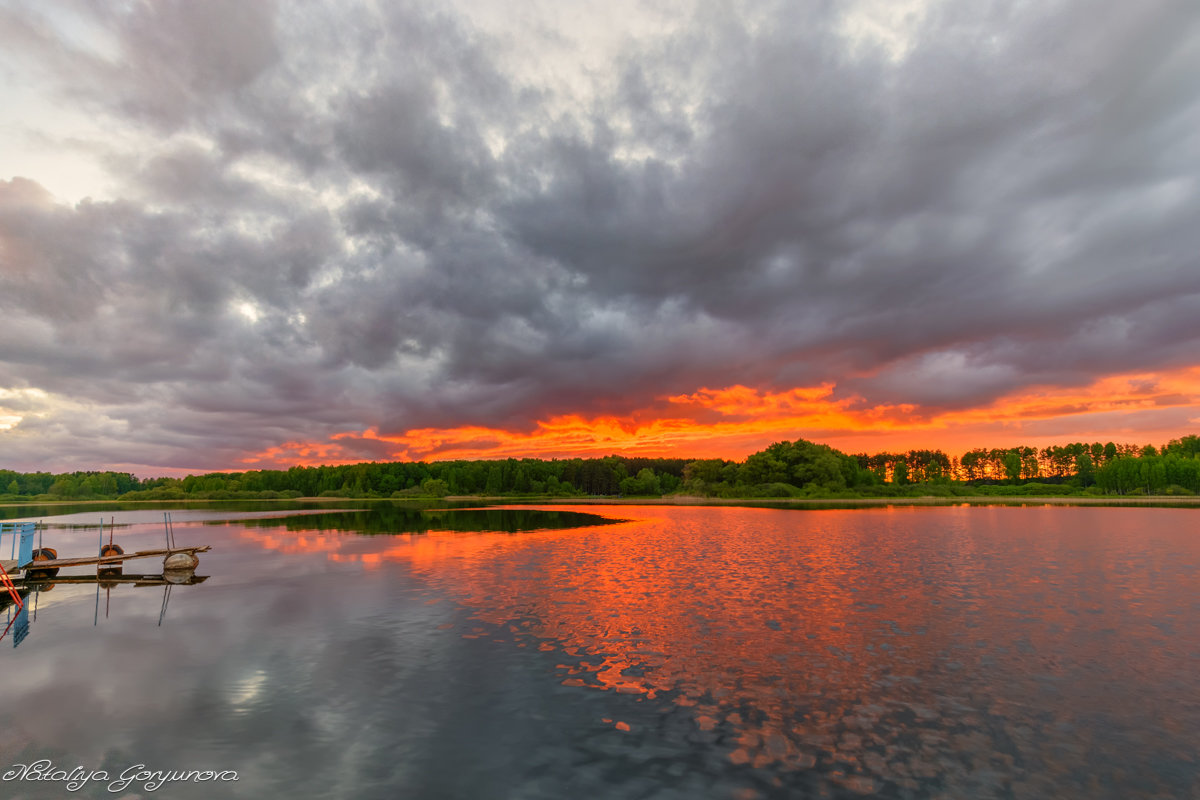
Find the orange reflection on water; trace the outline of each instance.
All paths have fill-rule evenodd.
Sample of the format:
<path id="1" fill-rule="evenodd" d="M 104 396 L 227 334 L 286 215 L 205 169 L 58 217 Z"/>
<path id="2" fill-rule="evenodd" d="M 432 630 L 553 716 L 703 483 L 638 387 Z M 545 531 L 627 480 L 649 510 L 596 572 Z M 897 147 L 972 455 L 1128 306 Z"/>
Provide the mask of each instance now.
<path id="1" fill-rule="evenodd" d="M 241 527 L 237 529 L 240 537 L 264 549 L 287 554 L 314 553 L 328 553 L 334 561 L 337 557 L 339 548 L 349 537 L 310 531 L 296 533 L 284 532 L 275 532 L 270 529 Z"/>
<path id="2" fill-rule="evenodd" d="M 854 658 L 878 632 L 846 623 L 860 601 L 855 556 L 822 532 L 851 512 L 832 511 L 812 516 L 785 516 L 819 523 L 814 531 L 793 531 L 764 550 L 760 534 L 764 513 L 778 521 L 780 512 L 726 508 L 705 509 L 621 507 L 619 513 L 629 524 L 590 529 L 534 532 L 516 536 L 443 533 L 374 538 L 314 536 L 306 542 L 333 561 L 358 561 L 368 568 L 398 560 L 474 609 L 478 620 L 500 626 L 520 619 L 519 632 L 538 639 L 543 649 L 560 648 L 573 662 L 562 666 L 565 685 L 586 686 L 654 699 L 667 692 L 676 705 L 690 709 L 700 730 L 734 729 L 729 759 L 758 766 L 774 762 L 799 769 L 813 766 L 819 748 L 844 752 L 847 743 L 824 738 L 807 741 L 798 735 L 797 706 L 807 696 L 839 697 L 837 709 L 826 703 L 818 715 L 848 715 L 856 689 L 873 680 L 869 662 Z M 919 592 L 888 611 L 889 619 L 901 630 L 920 625 L 929 600 Z M 251 534 L 264 546 L 281 546 L 276 538 Z"/>
<path id="3" fill-rule="evenodd" d="M 932 779 L 979 797 L 993 794 L 970 783 L 973 774 L 1004 775 L 1005 792 L 1046 797 L 1108 747 L 1119 757 L 1123 745 L 1102 722 L 1146 719 L 1137 743 L 1182 763 L 1194 756 L 1177 734 L 1193 721 L 1158 688 L 1175 681 L 1178 662 L 1163 650 L 1163 624 L 1181 641 L 1200 641 L 1197 620 L 1179 615 L 1168 574 L 1179 567 L 1169 546 L 1146 547 L 1145 534 L 1121 509 L 886 509 L 806 512 L 766 509 L 620 506 L 626 524 L 517 534 L 437 533 L 388 537 L 311 536 L 306 545 L 336 561 L 359 561 L 370 569 L 396 561 L 473 610 L 477 621 L 511 631 L 520 642 L 562 652 L 561 682 L 670 704 L 690 717 L 699 740 L 719 744 L 733 763 L 803 772 L 817 767 L 838 786 L 858 793 L 917 788 Z M 259 539 L 264 546 L 286 546 L 280 536 Z"/>

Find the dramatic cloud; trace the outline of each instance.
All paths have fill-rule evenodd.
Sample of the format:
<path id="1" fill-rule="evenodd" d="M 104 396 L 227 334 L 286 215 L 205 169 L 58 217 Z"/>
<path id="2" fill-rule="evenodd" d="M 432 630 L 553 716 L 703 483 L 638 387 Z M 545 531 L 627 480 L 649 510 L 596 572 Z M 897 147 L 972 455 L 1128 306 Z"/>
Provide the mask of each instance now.
<path id="1" fill-rule="evenodd" d="M 1153 0 L 1100 14 L 1083 0 L 1012 6 L 942 2 L 748 5 L 696 2 L 566 7 L 463 1 L 440 10 L 419 3 L 185 3 L 0 3 L 0 68 L 20 113 L 1 130 L 0 235 L 0 465 L 18 469 L 114 466 L 146 473 L 368 458 L 627 452 L 741 455 L 776 439 L 804 436 L 859 449 L 935 440 L 948 447 L 1089 433 L 1142 442 L 1183 433 L 1200 418 L 1200 227 L 1200 7 L 1187 0 Z M 1109 402 L 1143 385 L 1146 402 Z"/>

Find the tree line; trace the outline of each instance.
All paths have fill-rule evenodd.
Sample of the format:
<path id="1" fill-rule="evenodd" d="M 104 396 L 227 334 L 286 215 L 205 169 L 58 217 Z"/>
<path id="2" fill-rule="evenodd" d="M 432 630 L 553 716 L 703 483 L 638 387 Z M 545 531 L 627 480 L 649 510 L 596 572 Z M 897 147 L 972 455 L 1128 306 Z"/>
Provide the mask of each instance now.
<path id="1" fill-rule="evenodd" d="M 974 449 L 954 458 L 939 450 L 847 454 L 826 445 L 803 440 L 777 442 L 741 461 L 714 459 L 634 458 L 614 455 L 601 458 L 470 460 L 431 462 L 371 462 L 348 465 L 303 467 L 140 479 L 129 473 L 98 471 L 64 473 L 0 471 L 0 500 L 122 499 L 126 500 L 329 497 L 440 497 L 458 495 L 556 497 L 693 495 L 711 497 L 828 497 L 995 494 L 1035 495 L 1074 494 L 1192 494 L 1200 492 L 1200 436 L 1188 435 L 1159 447 L 1095 442 L 1036 448 Z"/>

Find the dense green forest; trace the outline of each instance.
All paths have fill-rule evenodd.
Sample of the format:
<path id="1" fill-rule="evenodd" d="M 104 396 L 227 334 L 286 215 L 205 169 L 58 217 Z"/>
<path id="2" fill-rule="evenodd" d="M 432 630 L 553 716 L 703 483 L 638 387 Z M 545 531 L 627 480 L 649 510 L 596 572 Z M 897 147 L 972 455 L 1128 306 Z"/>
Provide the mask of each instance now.
<path id="1" fill-rule="evenodd" d="M 142 479 L 118 472 L 24 473 L 0 469 L 0 501 L 101 499 L 154 500 L 317 497 L 442 497 L 456 495 L 543 497 L 687 495 L 726 498 L 1017 495 L 1189 495 L 1200 492 L 1200 436 L 1190 434 L 1160 447 L 1091 443 L 1075 443 L 1044 448 L 976 449 L 954 458 L 938 450 L 911 450 L 905 453 L 846 454 L 827 446 L 803 440 L 778 442 L 740 462 L 718 459 L 633 458 L 464 460 L 435 462 L 374 462 L 349 465 L 214 473 L 177 478 Z"/>

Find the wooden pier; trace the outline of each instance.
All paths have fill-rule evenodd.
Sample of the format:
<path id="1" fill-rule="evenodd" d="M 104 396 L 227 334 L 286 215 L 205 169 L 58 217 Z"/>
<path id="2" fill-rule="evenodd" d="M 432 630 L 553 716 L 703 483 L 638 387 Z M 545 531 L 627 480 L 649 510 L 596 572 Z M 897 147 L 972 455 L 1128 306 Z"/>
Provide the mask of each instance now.
<path id="1" fill-rule="evenodd" d="M 32 561 L 21 567 L 17 567 L 17 561 L 0 561 L 0 565 L 12 576 L 20 572 L 30 572 L 78 566 L 96 566 L 115 565 L 134 559 L 160 557 L 164 559 L 178 553 L 193 555 L 211 550 L 211 546 L 203 546 L 147 550 L 108 556 L 79 557 Z"/>

